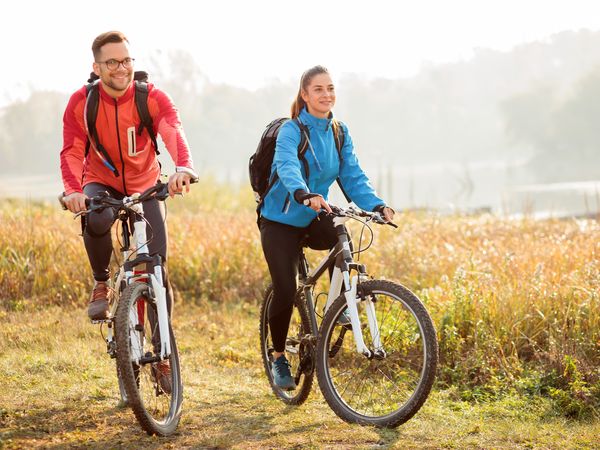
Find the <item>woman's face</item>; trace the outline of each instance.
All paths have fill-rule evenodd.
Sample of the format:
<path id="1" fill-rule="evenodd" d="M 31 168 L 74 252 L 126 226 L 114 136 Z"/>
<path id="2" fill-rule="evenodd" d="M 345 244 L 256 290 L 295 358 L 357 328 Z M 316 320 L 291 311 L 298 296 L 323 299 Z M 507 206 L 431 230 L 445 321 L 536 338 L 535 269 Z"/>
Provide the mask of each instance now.
<path id="1" fill-rule="evenodd" d="M 321 73 L 312 78 L 306 90 L 302 90 L 301 96 L 307 105 L 308 112 L 313 115 L 320 118 L 327 118 L 335 103 L 335 99 L 336 99 L 334 86 L 329 74 L 325 73 Z"/>

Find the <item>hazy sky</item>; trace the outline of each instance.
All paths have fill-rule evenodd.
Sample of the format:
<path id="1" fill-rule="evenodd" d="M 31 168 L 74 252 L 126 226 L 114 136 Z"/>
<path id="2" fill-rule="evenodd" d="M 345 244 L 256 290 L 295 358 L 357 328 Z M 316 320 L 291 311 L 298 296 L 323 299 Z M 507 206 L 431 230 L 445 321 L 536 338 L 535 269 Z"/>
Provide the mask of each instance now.
<path id="1" fill-rule="evenodd" d="M 417 0 L 405 1 L 309 0 L 301 1 L 267 0 L 262 1 L 222 0 L 209 1 L 155 0 L 92 2 L 57 0 L 47 2 L 22 0 L 3 3 L 0 19 L 1 64 L 0 77 L 0 104 L 26 95 L 32 89 L 50 89 L 71 92 L 83 84 L 91 68 L 91 42 L 97 34 L 112 29 L 121 29 L 129 37 L 138 68 L 143 68 L 145 59 L 151 52 L 183 49 L 191 53 L 210 81 L 255 88 L 274 78 L 297 80 L 303 70 L 315 64 L 325 64 L 336 75 L 353 72 L 369 77 L 381 76 L 391 78 L 414 75 L 423 64 L 469 59 L 477 48 L 507 50 L 523 42 L 544 39 L 563 30 L 600 29 L 600 2 L 592 0 L 539 1 L 535 0 Z"/>

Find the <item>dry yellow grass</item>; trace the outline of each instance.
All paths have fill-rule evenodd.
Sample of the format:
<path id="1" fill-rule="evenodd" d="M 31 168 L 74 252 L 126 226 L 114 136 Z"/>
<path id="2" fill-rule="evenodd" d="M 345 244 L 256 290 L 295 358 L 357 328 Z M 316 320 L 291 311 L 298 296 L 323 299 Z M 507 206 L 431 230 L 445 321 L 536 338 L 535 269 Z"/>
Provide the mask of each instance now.
<path id="1" fill-rule="evenodd" d="M 398 230 L 377 227 L 373 247 L 361 257 L 372 275 L 400 281 L 423 299 L 438 329 L 441 361 L 438 387 L 453 387 L 457 398 L 471 400 L 497 399 L 514 391 L 551 398 L 560 413 L 572 417 L 597 416 L 600 404 L 600 226 L 596 220 L 517 220 L 486 215 L 442 217 L 432 214 L 406 212 L 397 216 Z M 170 252 L 170 276 L 180 299 L 193 303 L 256 305 L 267 278 L 250 191 L 230 189 L 205 181 L 192 195 L 169 202 Z M 79 233 L 79 224 L 55 205 L 4 201 L 0 209 L 0 306 L 9 314 L 33 303 L 54 304 L 69 308 L 85 304 L 91 282 L 87 261 Z M 309 253 L 313 262 L 322 254 Z M 359 227 L 353 226 L 354 236 L 359 237 Z"/>

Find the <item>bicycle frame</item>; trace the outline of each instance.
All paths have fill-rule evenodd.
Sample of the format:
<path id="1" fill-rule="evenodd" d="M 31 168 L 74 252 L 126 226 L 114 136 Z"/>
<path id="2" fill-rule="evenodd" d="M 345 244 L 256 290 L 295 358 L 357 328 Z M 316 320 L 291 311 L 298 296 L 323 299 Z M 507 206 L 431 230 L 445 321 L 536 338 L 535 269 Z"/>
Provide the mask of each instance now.
<path id="1" fill-rule="evenodd" d="M 372 301 L 369 297 L 359 300 L 364 300 L 366 309 L 368 324 L 372 338 L 373 351 L 369 349 L 365 343 L 358 313 L 357 289 L 359 282 L 366 281 L 368 277 L 365 266 L 354 261 L 350 247 L 347 231 L 343 224 L 351 218 L 347 216 L 343 217 L 334 217 L 333 221 L 338 238 L 338 243 L 321 261 L 313 270 L 309 272 L 306 260 L 302 253 L 300 268 L 300 287 L 304 292 L 309 315 L 311 319 L 311 332 L 314 337 L 318 335 L 315 307 L 311 292 L 317 281 L 330 266 L 334 265 L 330 286 L 324 312 L 326 313 L 333 302 L 339 295 L 343 287 L 357 351 L 367 357 L 385 357 L 385 351 L 381 343 L 379 330 Z M 351 277 L 349 272 L 354 269 L 357 273 Z"/>
<path id="2" fill-rule="evenodd" d="M 146 357 L 142 352 L 143 346 L 140 342 L 145 338 L 143 329 L 138 331 L 136 336 L 132 335 L 132 340 L 137 338 L 141 345 L 136 345 L 132 342 L 133 361 L 138 364 L 153 362 L 169 358 L 171 351 L 170 332 L 169 334 L 167 300 L 162 271 L 162 258 L 158 255 L 150 256 L 147 242 L 146 223 L 143 217 L 144 213 L 142 203 L 135 203 L 136 196 L 123 198 L 123 204 L 132 211 L 121 211 L 119 218 L 122 222 L 122 233 L 123 245 L 121 249 L 124 263 L 120 267 L 114 286 L 117 292 L 121 292 L 121 287 L 126 286 L 138 280 L 150 281 L 151 292 L 149 294 L 149 301 L 153 300 L 157 307 L 158 327 L 160 338 L 160 355 L 156 357 Z M 142 324 L 145 310 L 130 311 L 132 323 Z M 109 327 L 106 338 L 110 353 L 114 341 L 113 327 Z M 135 272 L 135 267 L 143 264 L 152 266 L 152 271 L 140 273 Z M 131 245 L 128 221 L 131 215 L 134 219 L 133 224 L 133 249 Z M 114 317 L 118 306 L 118 299 L 113 303 L 110 312 L 110 321 Z M 131 258 L 135 253 L 135 258 Z"/>

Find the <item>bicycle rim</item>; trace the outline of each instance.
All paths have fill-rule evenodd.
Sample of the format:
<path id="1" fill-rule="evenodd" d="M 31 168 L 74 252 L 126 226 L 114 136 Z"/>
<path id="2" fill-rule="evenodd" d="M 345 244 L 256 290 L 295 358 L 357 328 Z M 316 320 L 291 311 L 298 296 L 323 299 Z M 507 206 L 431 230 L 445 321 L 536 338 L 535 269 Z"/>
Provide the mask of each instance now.
<path id="1" fill-rule="evenodd" d="M 116 322 L 117 332 L 117 361 L 127 401 L 143 429 L 149 434 L 169 435 L 174 432 L 180 420 L 182 397 L 182 386 L 178 353 L 174 335 L 170 329 L 171 354 L 168 359 L 170 367 L 170 377 L 163 378 L 153 364 L 139 364 L 135 362 L 136 355 L 152 356 L 160 352 L 160 339 L 156 309 L 152 302 L 148 301 L 148 286 L 144 283 L 133 283 L 124 290 L 117 312 Z"/>
<path id="2" fill-rule="evenodd" d="M 362 284 L 363 298 L 369 297 L 373 302 L 381 343 L 386 356 L 369 358 L 357 352 L 352 327 L 339 325 L 338 319 L 347 306 L 343 295 L 336 300 L 324 319 L 320 335 L 317 352 L 319 384 L 326 400 L 339 417 L 349 422 L 388 427 L 394 427 L 406 421 L 415 414 L 427 398 L 434 380 L 437 361 L 437 342 L 432 321 L 419 299 L 402 286 L 386 281 L 370 281 Z M 357 303 L 364 341 L 370 350 L 374 350 L 372 334 L 368 325 L 366 300 Z"/>

